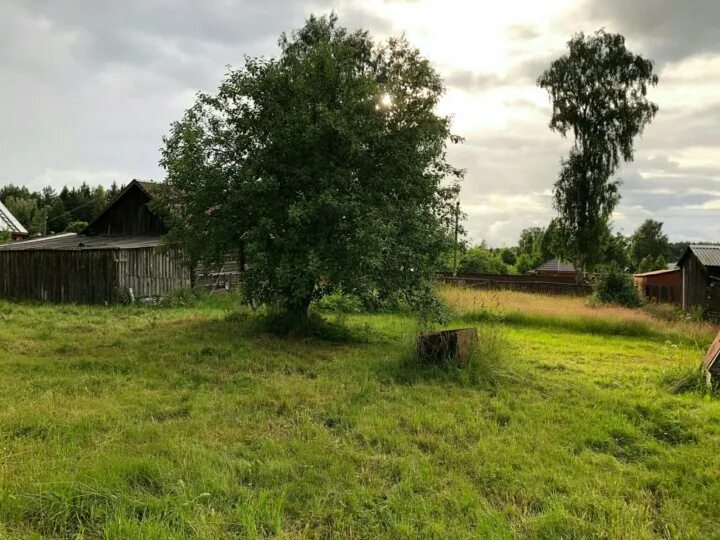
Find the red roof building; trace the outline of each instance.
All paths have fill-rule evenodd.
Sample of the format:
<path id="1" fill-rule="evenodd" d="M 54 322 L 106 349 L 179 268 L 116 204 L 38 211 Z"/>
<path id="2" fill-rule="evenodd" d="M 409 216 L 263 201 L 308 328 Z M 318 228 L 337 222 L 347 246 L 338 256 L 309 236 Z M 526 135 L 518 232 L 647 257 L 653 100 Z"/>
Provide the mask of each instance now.
<path id="1" fill-rule="evenodd" d="M 651 301 L 670 303 L 680 305 L 682 301 L 682 270 L 679 268 L 672 268 L 636 274 L 634 276 L 634 282 L 640 294 Z"/>

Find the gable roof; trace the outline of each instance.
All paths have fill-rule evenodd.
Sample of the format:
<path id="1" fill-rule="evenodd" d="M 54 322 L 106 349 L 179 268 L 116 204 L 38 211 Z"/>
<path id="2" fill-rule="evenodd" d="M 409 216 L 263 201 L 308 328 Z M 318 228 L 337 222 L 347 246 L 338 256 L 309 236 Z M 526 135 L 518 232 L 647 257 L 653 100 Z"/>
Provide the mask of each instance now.
<path id="1" fill-rule="evenodd" d="M 0 231 L 8 231 L 20 235 L 26 235 L 29 233 L 0 201 Z"/>
<path id="2" fill-rule="evenodd" d="M 153 199 L 153 190 L 158 185 L 153 182 L 143 181 L 133 179 L 130 183 L 121 190 L 118 194 L 103 210 L 99 215 L 85 226 L 79 233 L 85 235 L 91 231 L 94 225 L 98 222 L 112 209 L 121 201 L 126 194 L 133 189 L 140 189 L 149 199 Z"/>
<path id="3" fill-rule="evenodd" d="M 54 235 L 11 243 L 0 246 L 0 251 L 77 251 L 119 249 L 132 249 L 154 247 L 158 246 L 160 242 L 159 237 L 113 236 L 87 236 L 76 233 L 62 233 Z"/>
<path id="4" fill-rule="evenodd" d="M 701 264 L 707 267 L 720 267 L 720 245 L 690 245 L 677 263 L 679 267 L 691 253 L 699 260 Z"/>
<path id="5" fill-rule="evenodd" d="M 535 272 L 548 272 L 571 273 L 575 273 L 575 269 L 572 263 L 566 261 L 562 261 L 557 258 L 553 258 L 534 269 Z"/>
<path id="6" fill-rule="evenodd" d="M 674 268 L 669 268 L 652 271 L 634 274 L 635 277 L 643 277 L 657 275 L 667 274 L 672 273 L 679 272 L 682 270 L 678 267 L 672 267 Z"/>

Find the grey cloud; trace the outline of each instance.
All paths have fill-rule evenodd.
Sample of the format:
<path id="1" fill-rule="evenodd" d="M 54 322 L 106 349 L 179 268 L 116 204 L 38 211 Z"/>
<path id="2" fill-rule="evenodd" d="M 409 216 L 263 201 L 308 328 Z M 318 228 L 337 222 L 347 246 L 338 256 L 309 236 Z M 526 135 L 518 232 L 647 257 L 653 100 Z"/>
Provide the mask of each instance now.
<path id="1" fill-rule="evenodd" d="M 590 0 L 578 11 L 587 11 L 591 17 L 599 21 L 608 21 L 611 25 L 608 30 L 621 32 L 627 36 L 642 39 L 647 54 L 661 64 L 704 53 L 716 53 L 720 51 L 720 2 L 712 0 Z"/>

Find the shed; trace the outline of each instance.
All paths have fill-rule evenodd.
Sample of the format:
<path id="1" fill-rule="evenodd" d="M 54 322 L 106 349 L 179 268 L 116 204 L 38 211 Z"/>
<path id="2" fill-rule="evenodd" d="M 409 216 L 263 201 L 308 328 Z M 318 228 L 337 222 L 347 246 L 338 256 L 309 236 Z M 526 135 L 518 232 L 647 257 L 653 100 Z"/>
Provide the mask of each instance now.
<path id="1" fill-rule="evenodd" d="M 708 317 L 720 319 L 720 246 L 715 245 L 690 245 L 680 259 L 678 265 L 682 271 L 682 306 L 684 310 L 701 309 Z"/>
<path id="2" fill-rule="evenodd" d="M 648 299 L 660 302 L 680 304 L 682 300 L 682 272 L 680 268 L 676 268 L 658 270 L 644 273 L 634 274 L 634 282 L 640 294 Z"/>
<path id="3" fill-rule="evenodd" d="M 534 269 L 532 273 L 543 276 L 575 276 L 575 268 L 573 264 L 567 261 L 563 261 L 557 258 L 553 258 Z"/>
<path id="4" fill-rule="evenodd" d="M 12 214 L 0 200 L 0 231 L 6 231 L 10 233 L 11 242 L 21 240 L 27 236 L 28 232 L 16 218 Z"/>
<path id="5" fill-rule="evenodd" d="M 138 298 L 163 295 L 175 289 L 190 286 L 190 272 L 182 264 L 178 253 L 163 253 L 157 250 L 161 236 L 166 230 L 160 218 L 148 208 L 154 184 L 133 180 L 103 212 L 80 233 L 67 233 L 13 243 L 0 247 L 0 298 L 80 303 L 108 304 L 117 303 L 128 297 Z"/>

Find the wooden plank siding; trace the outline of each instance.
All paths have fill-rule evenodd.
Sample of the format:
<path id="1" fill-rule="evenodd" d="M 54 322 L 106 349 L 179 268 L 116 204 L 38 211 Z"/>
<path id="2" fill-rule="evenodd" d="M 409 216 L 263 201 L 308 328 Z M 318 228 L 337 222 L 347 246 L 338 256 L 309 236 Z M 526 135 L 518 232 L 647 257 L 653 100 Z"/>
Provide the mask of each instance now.
<path id="1" fill-rule="evenodd" d="M 708 288 L 708 299 L 706 311 L 708 317 L 720 320 L 720 271 L 718 271 L 716 276 L 711 277 L 710 285 Z"/>
<path id="2" fill-rule="evenodd" d="M 118 302 L 117 269 L 113 252 L 109 250 L 96 251 L 0 251 L 0 298 L 60 302 L 88 303 L 93 304 Z"/>
<path id="3" fill-rule="evenodd" d="M 0 251 L 0 298 L 88 304 L 116 304 L 128 298 L 128 290 L 132 288 L 134 297 L 139 298 L 164 295 L 175 289 L 190 286 L 190 274 L 175 255 L 159 253 L 152 248 L 116 249 L 69 251 L 36 250 L 22 251 Z"/>
<path id="4" fill-rule="evenodd" d="M 163 296 L 175 289 L 190 287 L 190 272 L 182 264 L 177 254 L 170 254 L 160 253 L 152 248 L 115 250 L 118 272 L 118 287 L 122 294 L 127 294 L 131 288 L 135 298 Z"/>
<path id="5" fill-rule="evenodd" d="M 579 285 L 575 283 L 574 276 L 546 276 L 511 274 L 460 273 L 455 276 L 450 273 L 440 273 L 437 277 L 439 282 L 444 283 L 455 284 L 477 288 L 484 288 L 502 290 L 513 290 L 536 293 L 559 295 L 589 295 L 593 289 L 587 284 Z"/>

